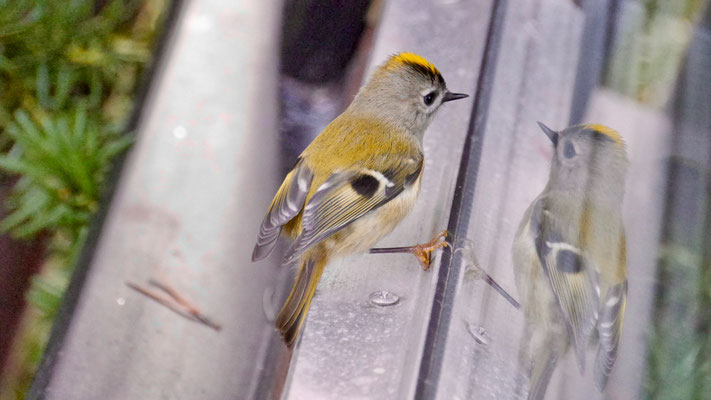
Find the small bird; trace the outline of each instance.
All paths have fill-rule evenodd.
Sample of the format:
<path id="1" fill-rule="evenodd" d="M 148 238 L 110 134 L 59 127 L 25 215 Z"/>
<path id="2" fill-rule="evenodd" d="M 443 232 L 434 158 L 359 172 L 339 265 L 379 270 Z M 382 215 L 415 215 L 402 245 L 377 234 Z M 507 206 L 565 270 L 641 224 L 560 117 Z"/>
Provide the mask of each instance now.
<path id="1" fill-rule="evenodd" d="M 627 294 L 625 234 L 622 217 L 622 207 L 627 164 L 625 145 L 619 133 L 605 126 L 593 124 L 578 125 L 556 132 L 539 122 L 541 128 L 554 145 L 554 152 L 548 183 L 541 194 L 532 202 L 523 217 L 514 240 L 513 251 L 516 284 L 521 298 L 526 322 L 520 349 L 520 361 L 530 375 L 528 399 L 542 400 L 557 361 L 570 347 L 574 349 L 581 373 L 585 372 L 586 350 L 591 344 L 598 347 L 593 373 L 596 386 L 601 392 L 605 387 L 617 355 Z"/>
<path id="2" fill-rule="evenodd" d="M 412 209 L 419 193 L 424 162 L 422 142 L 424 132 L 442 103 L 469 97 L 463 94 L 449 92 L 441 74 L 434 65 L 422 57 L 411 53 L 400 53 L 391 56 L 360 90 L 348 108 L 325 128 L 302 153 L 278 190 L 261 225 L 252 257 L 253 261 L 264 258 L 273 250 L 280 233 L 293 240 L 283 259 L 284 264 L 298 263 L 298 271 L 291 293 L 276 318 L 276 325 L 287 345 L 292 347 L 303 324 L 316 288 L 325 266 L 332 258 L 366 251 L 385 235 L 389 234 Z M 429 265 L 431 251 L 446 246 L 441 234 L 430 242 L 415 246 L 372 250 L 377 253 L 410 252 L 416 255 L 426 271 Z"/>

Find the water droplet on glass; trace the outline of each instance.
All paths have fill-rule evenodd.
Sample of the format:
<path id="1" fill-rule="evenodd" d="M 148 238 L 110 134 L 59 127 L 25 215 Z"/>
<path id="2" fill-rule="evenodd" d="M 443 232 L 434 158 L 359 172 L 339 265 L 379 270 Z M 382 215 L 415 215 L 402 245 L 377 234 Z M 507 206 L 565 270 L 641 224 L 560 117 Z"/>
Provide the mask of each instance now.
<path id="1" fill-rule="evenodd" d="M 384 307 L 393 305 L 398 303 L 400 299 L 398 295 L 392 292 L 388 291 L 377 291 L 370 294 L 369 297 L 370 302 L 375 305 Z"/>
<path id="2" fill-rule="evenodd" d="M 187 132 L 186 128 L 180 125 L 178 125 L 173 129 L 173 133 L 174 137 L 178 139 L 182 139 L 186 137 L 187 136 Z"/>
<path id="3" fill-rule="evenodd" d="M 481 326 L 471 323 L 467 323 L 467 329 L 469 333 L 470 333 L 477 343 L 485 347 L 489 345 L 491 341 L 491 339 L 486 330 L 486 329 Z"/>
<path id="4" fill-rule="evenodd" d="M 120 297 L 116 299 L 117 304 L 121 306 L 123 306 L 125 303 L 125 299 L 122 297 Z"/>

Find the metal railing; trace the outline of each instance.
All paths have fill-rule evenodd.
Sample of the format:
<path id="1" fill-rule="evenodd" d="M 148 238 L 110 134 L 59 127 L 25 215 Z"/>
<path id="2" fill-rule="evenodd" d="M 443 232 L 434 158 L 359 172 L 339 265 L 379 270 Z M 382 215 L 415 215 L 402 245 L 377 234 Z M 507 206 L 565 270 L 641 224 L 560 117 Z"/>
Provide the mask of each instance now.
<path id="1" fill-rule="evenodd" d="M 459 1 L 391 0 L 384 5 L 368 66 L 370 72 L 391 53 L 408 50 L 422 55 L 436 63 L 452 90 L 476 95 L 443 108 L 424 137 L 425 169 L 421 195 L 415 209 L 380 246 L 420 243 L 446 227 L 454 234 L 454 252 L 445 251 L 425 273 L 409 255 L 361 255 L 331 263 L 325 271 L 297 346 L 291 354 L 281 343 L 267 316 L 290 282 L 277 254 L 255 265 L 249 261 L 257 228 L 281 177 L 277 107 L 279 2 L 186 1 L 137 129 L 138 139 L 125 165 L 95 248 L 84 255 L 86 278 L 75 284 L 59 323 L 31 396 L 55 399 L 115 399 L 154 398 L 189 399 L 268 398 L 299 399 L 333 398 L 354 399 L 518 399 L 525 380 L 516 363 L 524 316 L 470 271 L 480 266 L 516 298 L 510 247 L 522 213 L 544 186 L 549 166 L 548 140 L 538 132 L 537 119 L 557 129 L 580 119 L 610 124 L 623 133 L 629 144 L 631 163 L 625 212 L 628 217 L 630 296 L 619 361 L 607 390 L 613 398 L 638 398 L 646 346 L 639 338 L 648 323 L 653 292 L 650 274 L 660 233 L 663 199 L 654 193 L 666 177 L 657 162 L 666 155 L 670 128 L 666 118 L 598 88 L 601 66 L 610 42 L 600 31 L 608 29 L 611 1 L 528 0 L 524 1 L 488 0 Z M 196 324 L 141 296 L 125 284 L 158 279 L 179 290 L 223 327 L 218 331 Z M 583 399 L 600 398 L 589 377 L 580 377 L 572 359 L 562 359 L 548 391 L 549 398 Z"/>

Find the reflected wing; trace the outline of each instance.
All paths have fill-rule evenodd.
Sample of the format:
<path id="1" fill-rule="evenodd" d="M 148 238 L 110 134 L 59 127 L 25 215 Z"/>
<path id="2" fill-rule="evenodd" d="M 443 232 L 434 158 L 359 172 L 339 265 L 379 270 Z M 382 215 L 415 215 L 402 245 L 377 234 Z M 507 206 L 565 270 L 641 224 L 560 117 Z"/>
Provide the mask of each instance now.
<path id="1" fill-rule="evenodd" d="M 598 325 L 599 341 L 599 345 L 595 365 L 595 381 L 598 388 L 601 392 L 605 387 L 612 368 L 616 359 L 618 346 L 621 334 L 622 323 L 625 309 L 627 292 L 627 280 L 614 286 L 609 289 L 606 295 Z"/>
<path id="2" fill-rule="evenodd" d="M 284 263 L 288 263 L 295 259 L 312 246 L 322 241 L 362 216 L 386 203 L 401 193 L 407 187 L 413 184 L 419 177 L 422 171 L 423 160 L 421 156 L 417 160 L 409 159 L 403 160 L 393 168 L 383 170 L 361 169 L 334 173 L 321 185 L 305 206 L 302 221 L 302 232 L 286 253 Z"/>
<path id="3" fill-rule="evenodd" d="M 596 325 L 598 317 L 599 291 L 598 275 L 578 248 L 573 245 L 561 235 L 562 229 L 556 229 L 569 221 L 557 221 L 545 208 L 545 198 L 538 200 L 534 208 L 531 219 L 531 228 L 535 238 L 536 248 L 540 262 L 566 322 L 570 336 L 573 342 L 581 371 L 584 371 L 585 359 L 585 350 L 590 336 Z"/>
<path id="4" fill-rule="evenodd" d="M 308 167 L 303 160 L 299 159 L 293 169 L 287 175 L 274 198 L 260 228 L 258 235 L 256 244 L 252 256 L 252 262 L 266 257 L 273 250 L 283 225 L 299 214 L 303 206 L 311 185 L 313 177 L 313 173 Z"/>

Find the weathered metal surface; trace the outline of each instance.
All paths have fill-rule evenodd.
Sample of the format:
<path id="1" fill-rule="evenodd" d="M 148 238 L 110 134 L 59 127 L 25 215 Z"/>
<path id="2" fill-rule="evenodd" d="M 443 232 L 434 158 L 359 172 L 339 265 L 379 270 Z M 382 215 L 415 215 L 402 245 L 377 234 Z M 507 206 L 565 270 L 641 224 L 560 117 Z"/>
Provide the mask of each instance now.
<path id="1" fill-rule="evenodd" d="M 580 51 L 582 56 L 578 58 L 578 63 L 574 93 L 571 106 L 570 119 L 570 124 L 581 123 L 589 106 L 589 100 L 593 92 L 600 84 L 609 52 L 609 46 L 615 33 L 615 27 L 616 7 L 615 0 L 582 0 L 582 7 L 585 14 L 584 26 L 582 34 L 583 40 Z"/>
<path id="2" fill-rule="evenodd" d="M 486 123 L 483 129 L 483 141 L 477 144 L 481 153 L 475 188 L 464 188 L 472 191 L 468 204 L 463 204 L 460 232 L 465 235 L 469 248 L 453 259 L 452 267 L 460 270 L 457 281 L 450 283 L 457 289 L 450 323 L 446 333 L 447 339 L 436 399 L 506 399 L 522 398 L 526 391 L 518 391 L 519 386 L 526 384 L 526 378 L 518 369 L 518 346 L 523 325 L 523 315 L 500 296 L 467 271 L 475 261 L 517 299 L 511 260 L 511 248 L 514 235 L 524 211 L 545 185 L 551 152 L 549 141 L 534 123 L 539 120 L 559 129 L 566 126 L 569 116 L 584 18 L 582 11 L 573 2 L 558 0 L 509 2 L 507 9 Z"/>
<path id="3" fill-rule="evenodd" d="M 429 272 L 423 272 L 413 256 L 403 255 L 361 255 L 329 264 L 315 296 L 301 339 L 294 353 L 284 398 L 295 399 L 335 398 L 354 399 L 413 398 L 438 274 L 438 261 Z M 389 55 L 399 51 L 411 51 L 426 57 L 435 64 L 444 76 L 450 89 L 457 92 L 474 93 L 491 14 L 492 1 L 422 1 L 412 2 L 399 0 L 386 2 L 370 61 L 371 71 Z M 458 167 L 471 113 L 472 98 L 444 105 L 426 134 L 424 144 L 426 158 L 422 193 L 414 210 L 391 235 L 377 246 L 397 246 L 424 242 L 446 227 Z M 389 306 L 378 306 L 368 299 L 376 291 L 389 291 L 399 296 L 399 302 Z"/>
<path id="4" fill-rule="evenodd" d="M 257 228 L 279 178 L 276 94 L 279 2 L 236 2 L 225 0 L 190 1 L 185 5 L 162 69 L 138 128 L 137 141 L 128 158 L 72 318 L 60 350 L 51 355 L 49 378 L 36 392 L 49 399 L 219 399 L 251 397 L 257 385 L 261 361 L 274 330 L 263 314 L 264 291 L 275 284 L 278 268 L 274 263 L 252 264 L 249 260 Z M 223 327 L 219 332 L 181 317 L 127 287 L 126 282 L 142 284 L 152 278 L 172 286 Z"/>
<path id="5" fill-rule="evenodd" d="M 581 35 L 585 15 L 570 2 L 548 1 L 519 3 L 507 11 L 506 24 L 482 148 L 476 188 L 473 195 L 468 238 L 470 248 L 462 253 L 463 259 L 454 258 L 453 263 L 471 264 L 475 255 L 479 267 L 486 269 L 504 287 L 516 296 L 511 259 L 511 246 L 517 226 L 526 208 L 545 186 L 551 154 L 550 143 L 534 124 L 537 119 L 560 130 L 568 123 L 575 79 L 579 64 Z M 646 346 L 645 336 L 652 305 L 654 268 L 662 211 L 663 197 L 659 196 L 665 177 L 662 161 L 668 148 L 669 123 L 661 113 L 641 107 L 633 101 L 604 91 L 597 91 L 590 101 L 585 120 L 606 124 L 619 130 L 627 140 L 630 162 L 624 213 L 627 227 L 630 292 L 619 359 L 605 394 L 599 394 L 594 386 L 589 368 L 586 376 L 581 376 L 571 353 L 559 362 L 547 392 L 547 398 L 583 399 L 638 398 L 645 366 Z M 517 355 L 524 317 L 489 288 L 474 279 L 472 274 L 464 272 L 456 283 L 457 292 L 437 396 L 441 399 L 505 399 L 525 398 L 527 379 L 519 370 Z"/>
<path id="6" fill-rule="evenodd" d="M 666 154 L 669 126 L 664 116 L 606 91 L 596 91 L 592 98 L 575 103 L 576 78 L 583 72 L 586 9 L 568 0 L 530 0 L 520 1 L 394 0 L 386 3 L 368 66 L 371 71 L 391 53 L 410 50 L 431 60 L 441 70 L 451 90 L 481 96 L 445 105 L 425 136 L 426 164 L 422 192 L 414 212 L 378 246 L 399 246 L 424 242 L 449 225 L 458 231 L 457 248 L 452 259 L 438 257 L 429 272 L 423 272 L 412 255 L 361 255 L 333 262 L 326 269 L 291 361 L 267 317 L 279 310 L 278 289 L 287 271 L 278 268 L 278 255 L 254 265 L 249 260 L 257 227 L 281 177 L 276 128 L 277 35 L 280 7 L 267 1 L 236 5 L 225 0 L 190 2 L 184 11 L 163 72 L 138 131 L 138 140 L 127 162 L 64 342 L 52 361 L 43 394 L 50 399 L 198 398 L 371 399 L 413 398 L 464 399 L 522 399 L 526 380 L 516 363 L 524 316 L 468 270 L 475 261 L 516 298 L 510 247 L 523 212 L 546 184 L 551 153 L 550 143 L 534 123 L 539 120 L 559 130 L 571 120 L 571 104 L 588 105 L 586 119 L 616 127 L 627 140 L 630 159 L 625 215 L 628 232 L 630 292 L 621 352 L 607 391 L 611 398 L 638 398 L 645 357 L 645 332 L 651 313 L 654 259 L 661 220 L 663 172 L 661 161 Z M 151 277 L 172 285 L 224 327 L 220 333 L 185 319 L 129 289 L 125 282 L 143 283 Z M 584 399 L 598 398 L 590 377 L 581 377 L 571 356 L 560 361 L 548 390 L 548 398 Z M 578 81 L 578 90 L 590 91 L 590 80 Z"/>

